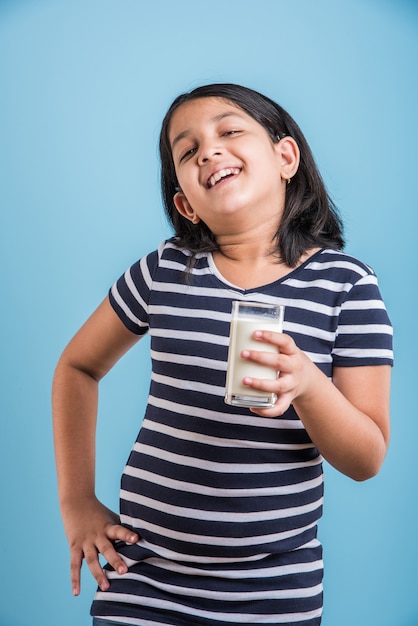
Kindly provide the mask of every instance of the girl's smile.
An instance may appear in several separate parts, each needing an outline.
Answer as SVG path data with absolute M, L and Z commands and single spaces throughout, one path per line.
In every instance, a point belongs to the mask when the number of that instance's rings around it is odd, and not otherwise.
M 220 181 L 224 181 L 226 178 L 230 178 L 232 176 L 236 176 L 240 173 L 241 169 L 239 168 L 233 167 L 231 168 L 221 169 L 217 171 L 209 177 L 207 184 L 208 190 L 216 186 Z

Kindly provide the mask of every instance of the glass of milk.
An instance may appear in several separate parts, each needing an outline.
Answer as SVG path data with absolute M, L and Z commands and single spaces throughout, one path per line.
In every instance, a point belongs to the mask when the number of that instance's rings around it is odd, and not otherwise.
M 243 350 L 254 350 L 277 353 L 277 347 L 253 339 L 252 335 L 257 330 L 267 330 L 277 332 L 282 332 L 284 312 L 284 306 L 241 301 L 233 301 L 227 369 L 225 402 L 235 406 L 261 408 L 273 406 L 277 399 L 276 394 L 258 390 L 247 387 L 241 382 L 245 376 L 257 378 L 273 380 L 277 379 L 278 372 L 272 368 L 243 359 L 240 355 Z

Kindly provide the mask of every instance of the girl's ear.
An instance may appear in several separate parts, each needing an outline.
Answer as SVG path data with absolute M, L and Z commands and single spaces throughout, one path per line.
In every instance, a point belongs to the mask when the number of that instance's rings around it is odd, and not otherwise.
M 194 224 L 201 222 L 199 216 L 197 215 L 182 191 L 179 191 L 174 195 L 173 200 L 175 206 L 178 212 L 184 217 L 190 221 Z
M 286 136 L 274 145 L 275 149 L 278 153 L 280 160 L 280 176 L 285 180 L 290 180 L 296 173 L 298 169 L 300 160 L 300 153 L 299 148 L 295 140 L 291 136 Z

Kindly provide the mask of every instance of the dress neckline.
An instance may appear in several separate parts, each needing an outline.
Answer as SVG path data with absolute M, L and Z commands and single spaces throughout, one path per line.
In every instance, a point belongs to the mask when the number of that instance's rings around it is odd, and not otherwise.
M 212 273 L 218 280 L 229 288 L 244 294 L 262 291 L 263 290 L 276 284 L 282 283 L 302 270 L 325 250 L 325 248 L 321 248 L 310 256 L 302 263 L 281 277 L 268 283 L 246 289 L 239 287 L 224 277 L 216 265 L 211 251 L 207 253 L 208 264 Z

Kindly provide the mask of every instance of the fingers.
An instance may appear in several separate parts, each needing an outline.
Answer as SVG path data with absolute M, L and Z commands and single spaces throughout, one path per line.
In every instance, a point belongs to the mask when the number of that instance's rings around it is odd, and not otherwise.
M 269 331 L 256 331 L 253 336 L 260 344 L 260 350 L 244 350 L 241 354 L 242 358 L 271 368 L 280 374 L 278 378 L 271 380 L 252 377 L 245 377 L 242 382 L 245 386 L 269 393 L 275 393 L 278 397 L 274 407 L 263 409 L 252 409 L 252 412 L 264 417 L 277 417 L 282 415 L 289 407 L 299 391 L 305 357 L 290 336 Z M 263 343 L 277 346 L 278 352 L 263 351 Z
M 260 346 L 260 350 L 243 350 L 240 355 L 244 360 L 268 367 L 280 374 L 282 378 L 287 373 L 291 371 L 294 366 L 291 358 L 287 355 L 279 353 L 263 351 L 261 344 Z M 257 379 L 257 388 L 259 388 L 265 391 L 277 391 L 277 379 Z M 244 384 L 250 384 L 249 379 L 244 381 Z M 254 382 L 256 379 L 251 377 Z M 261 386 L 258 385 L 260 381 Z
M 272 368 L 278 371 L 283 372 L 290 371 L 295 365 L 296 359 L 301 356 L 301 352 L 291 337 L 285 334 L 268 331 L 256 331 L 252 337 L 260 342 L 260 349 L 256 350 L 242 350 L 241 357 Z M 279 351 L 275 352 L 263 350 L 263 344 L 268 344 L 276 346 Z
M 245 360 L 251 361 L 258 364 L 269 367 L 276 371 L 280 372 L 286 370 L 287 362 L 287 358 L 283 355 L 275 353 L 269 352 L 265 352 L 261 350 L 243 350 L 240 356 Z
M 293 400 L 293 396 L 289 393 L 278 395 L 277 400 L 273 407 L 265 408 L 250 408 L 250 411 L 262 417 L 271 418 L 281 417 L 289 408 Z
M 99 553 L 105 554 L 103 553 L 109 550 L 107 547 L 103 545 L 99 547 L 94 544 L 90 544 L 84 547 L 84 557 L 87 564 L 92 575 L 95 579 L 98 585 L 102 591 L 107 591 L 110 585 L 105 573 L 100 563 L 99 558 Z
M 268 394 L 272 393 L 276 394 L 277 399 L 273 407 L 263 409 L 251 410 L 261 416 L 268 417 L 278 417 L 284 414 L 285 412 L 290 406 L 294 398 L 294 385 L 292 377 L 289 375 L 281 375 L 276 380 L 258 379 L 259 378 L 245 377 L 243 380 L 243 384 L 249 388 L 253 388 L 259 391 L 264 391 Z
M 109 524 L 104 527 L 104 534 L 98 534 L 85 540 L 80 548 L 76 547 L 72 548 L 70 562 L 72 591 L 75 596 L 80 595 L 80 575 L 83 557 L 91 573 L 102 591 L 107 591 L 110 586 L 105 570 L 103 569 L 98 556 L 101 554 L 110 566 L 120 575 L 126 574 L 128 570 L 127 566 L 115 549 L 113 542 L 118 540 L 126 543 L 133 544 L 139 541 L 138 535 L 120 525 Z
M 272 344 L 277 346 L 280 352 L 286 354 L 290 354 L 294 352 L 297 348 L 295 343 L 293 339 L 288 335 L 283 333 L 279 333 L 271 331 L 254 331 L 253 338 L 262 343 L 267 343 Z
M 128 572 L 128 568 L 114 547 L 113 541 L 117 541 L 117 540 L 132 544 L 137 543 L 139 539 L 138 535 L 119 525 L 110 525 L 106 527 L 106 540 L 102 540 L 97 546 L 99 552 L 120 576 Z M 105 585 L 108 589 L 108 582 L 106 577 Z
M 109 525 L 106 529 L 106 534 L 108 538 L 114 541 L 119 540 L 129 544 L 134 544 L 139 541 L 139 537 L 137 534 L 122 526 L 117 524 L 113 525 Z
M 71 550 L 70 565 L 70 574 L 71 578 L 72 592 L 74 596 L 78 596 L 80 593 L 80 581 L 81 567 L 83 558 L 82 551 L 73 549 Z

